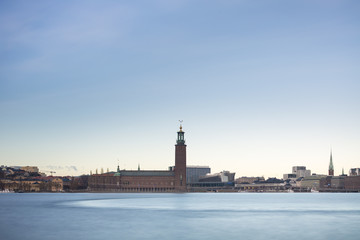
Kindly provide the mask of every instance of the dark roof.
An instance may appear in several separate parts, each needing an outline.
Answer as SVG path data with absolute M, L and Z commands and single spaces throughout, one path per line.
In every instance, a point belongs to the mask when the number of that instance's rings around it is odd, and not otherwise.
M 156 171 L 158 170 L 150 171 L 138 171 L 134 170 L 134 171 L 121 170 L 120 172 L 120 176 L 174 176 L 174 172 L 172 171 Z M 117 175 L 116 172 L 115 175 Z

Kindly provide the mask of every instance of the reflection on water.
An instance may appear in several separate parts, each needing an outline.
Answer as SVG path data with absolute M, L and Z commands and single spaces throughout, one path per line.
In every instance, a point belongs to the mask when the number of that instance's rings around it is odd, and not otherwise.
M 297 201 L 297 196 L 294 195 L 295 199 L 291 199 L 291 201 L 269 201 L 268 195 L 264 194 L 260 195 L 257 197 L 250 196 L 246 197 L 241 196 L 241 204 L 237 200 L 240 198 L 233 198 L 234 201 L 230 201 L 232 192 L 222 202 L 217 195 L 210 195 L 203 198 L 201 194 L 197 195 L 197 199 L 183 197 L 180 203 L 178 198 L 170 197 L 166 197 L 160 198 L 155 196 L 145 198 L 139 197 L 124 199 L 105 199 L 95 200 L 73 201 L 66 202 L 61 204 L 66 206 L 73 207 L 103 208 L 134 209 L 160 210 L 199 211 L 269 211 L 284 212 L 315 211 L 324 212 L 329 211 L 333 212 L 356 211 L 360 211 L 360 204 L 355 204 L 351 205 L 345 204 L 336 204 L 332 201 L 306 202 L 308 201 L 302 202 Z
M 214 239 L 225 238 L 248 239 L 287 239 L 291 238 L 334 239 L 358 239 L 358 227 L 360 223 L 360 194 L 324 194 L 298 193 L 292 194 L 244 193 L 201 193 L 179 194 L 125 194 L 4 194 L 0 196 L 1 211 L 0 230 L 5 239 L 43 239 L 44 237 L 54 239 L 93 239 L 110 238 L 133 239 Z

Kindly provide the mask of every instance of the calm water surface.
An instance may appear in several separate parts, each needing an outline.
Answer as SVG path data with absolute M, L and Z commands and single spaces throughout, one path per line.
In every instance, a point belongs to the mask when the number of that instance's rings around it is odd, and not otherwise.
M 282 239 L 360 239 L 359 227 L 360 223 L 360 194 L 314 193 L 199 193 L 177 194 L 94 194 L 90 193 L 78 194 L 68 194 L 62 193 L 54 194 L 40 193 L 24 194 L 0 194 L 0 239 L 6 240 L 17 239 L 87 239 L 179 239 Z

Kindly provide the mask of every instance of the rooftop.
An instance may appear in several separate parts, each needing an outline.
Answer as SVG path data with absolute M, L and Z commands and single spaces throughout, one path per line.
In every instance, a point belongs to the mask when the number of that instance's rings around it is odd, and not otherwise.
M 145 170 L 140 171 L 136 170 L 121 170 L 121 171 L 114 174 L 114 176 L 151 176 L 174 176 L 174 172 L 172 171 L 165 171 L 153 170 L 149 170 L 143 171 Z

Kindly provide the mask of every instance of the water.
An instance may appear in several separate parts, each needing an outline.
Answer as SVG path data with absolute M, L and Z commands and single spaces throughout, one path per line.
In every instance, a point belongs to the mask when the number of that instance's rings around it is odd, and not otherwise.
M 207 239 L 323 239 L 360 239 L 359 233 L 360 219 L 360 194 L 322 193 L 201 193 L 175 194 L 124 194 L 99 194 L 87 193 L 75 194 L 55 193 L 14 194 L 0 194 L 0 239 L 4 240 L 21 239 L 88 239 L 194 239 L 198 240 Z

